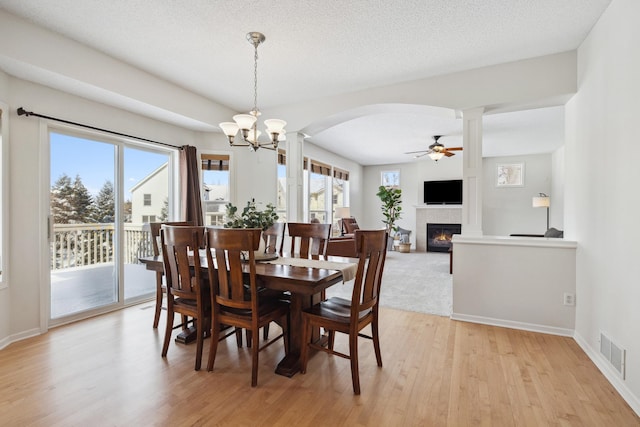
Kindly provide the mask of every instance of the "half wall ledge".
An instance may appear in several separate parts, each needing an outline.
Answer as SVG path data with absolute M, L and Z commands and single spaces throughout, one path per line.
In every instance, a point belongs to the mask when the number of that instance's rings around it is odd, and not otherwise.
M 481 236 L 477 237 L 453 235 L 453 319 L 569 336 L 575 331 L 575 304 L 580 304 L 580 295 L 576 295 L 576 254 L 577 242 L 556 238 L 533 237 Z M 574 304 L 565 304 L 566 296 L 573 296 Z

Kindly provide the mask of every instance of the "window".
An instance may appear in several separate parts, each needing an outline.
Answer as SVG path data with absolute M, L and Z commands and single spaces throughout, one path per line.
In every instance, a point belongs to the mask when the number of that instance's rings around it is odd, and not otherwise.
M 227 154 L 207 154 L 203 153 L 201 156 L 201 164 L 203 193 L 202 191 L 205 225 L 224 225 L 225 205 L 230 203 L 230 156 Z
M 145 223 L 156 222 L 156 215 L 143 215 L 142 218 L 142 222 Z
M 310 162 L 309 185 L 309 220 L 317 219 L 322 223 L 330 223 L 328 214 L 331 204 L 331 199 L 328 193 L 328 189 L 331 189 L 330 184 L 331 166 L 312 160 Z
M 151 200 L 151 194 L 145 194 L 143 195 L 144 199 L 143 205 L 146 206 L 150 206 L 152 205 Z
M 338 207 L 349 207 L 349 172 L 338 168 L 333 168 L 332 193 L 332 202 L 333 207 L 332 212 L 334 213 L 333 218 L 333 225 L 332 229 L 334 235 L 339 235 L 341 228 L 337 218 L 335 218 L 335 209 Z
M 334 218 L 334 212 L 336 207 L 344 207 L 349 206 L 348 195 L 349 197 L 349 189 L 348 184 L 349 172 L 345 170 L 311 159 L 304 158 L 304 169 L 305 200 L 307 201 L 305 212 L 309 220 L 317 219 L 322 223 L 333 223 L 332 232 L 336 236 L 340 233 L 340 229 L 337 219 Z

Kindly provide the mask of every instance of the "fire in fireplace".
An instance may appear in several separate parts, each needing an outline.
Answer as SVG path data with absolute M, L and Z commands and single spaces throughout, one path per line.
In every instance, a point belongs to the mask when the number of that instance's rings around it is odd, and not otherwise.
M 427 223 L 426 239 L 427 243 L 427 251 L 436 252 L 447 252 L 451 246 L 451 239 L 454 234 L 461 234 L 461 224 L 447 224 Z

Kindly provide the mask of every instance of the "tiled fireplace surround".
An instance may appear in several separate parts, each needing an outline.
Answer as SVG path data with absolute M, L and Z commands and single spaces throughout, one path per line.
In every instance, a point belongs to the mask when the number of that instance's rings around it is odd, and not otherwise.
M 460 224 L 462 221 L 462 206 L 446 206 L 423 205 L 419 206 L 416 206 L 416 251 L 421 252 L 426 252 L 427 248 L 426 238 L 427 224 L 428 223 Z

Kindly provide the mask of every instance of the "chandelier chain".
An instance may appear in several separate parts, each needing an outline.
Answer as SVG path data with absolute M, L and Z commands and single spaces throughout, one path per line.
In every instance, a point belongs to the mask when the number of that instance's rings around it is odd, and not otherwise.
M 257 89 L 258 87 L 257 74 L 258 64 L 257 66 L 258 60 L 258 42 L 254 42 L 254 110 L 257 117 L 258 110 L 257 107 Z

